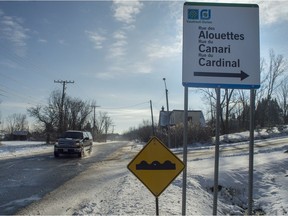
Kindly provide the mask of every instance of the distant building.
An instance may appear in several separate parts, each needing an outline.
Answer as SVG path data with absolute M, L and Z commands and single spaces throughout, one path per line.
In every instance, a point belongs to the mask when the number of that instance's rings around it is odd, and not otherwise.
M 0 130 L 0 140 L 4 140 L 5 138 L 5 136 L 6 132 L 4 130 Z
M 14 131 L 12 134 L 12 139 L 15 140 L 27 140 L 28 138 L 28 136 L 29 132 L 27 131 Z
M 198 124 L 203 127 L 206 126 L 205 121 L 204 115 L 203 115 L 202 111 L 198 110 L 189 110 L 188 113 L 188 121 L 192 122 L 192 124 Z M 169 111 L 170 117 L 170 126 L 171 126 L 183 123 L 184 117 L 184 111 L 182 110 L 172 110 L 174 111 Z M 159 119 L 159 126 L 164 127 L 166 127 L 168 124 L 169 126 L 169 116 L 167 111 L 164 111 L 164 107 L 163 106 L 161 112 L 160 110 Z

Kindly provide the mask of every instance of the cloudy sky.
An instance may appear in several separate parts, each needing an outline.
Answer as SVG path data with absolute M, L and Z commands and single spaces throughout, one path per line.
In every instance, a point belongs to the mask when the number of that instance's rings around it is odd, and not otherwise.
M 45 105 L 51 92 L 56 89 L 62 90 L 62 85 L 53 80 L 70 80 L 75 82 L 67 85 L 66 93 L 71 96 L 91 101 L 96 101 L 99 106 L 96 111 L 107 112 L 115 124 L 115 132 L 127 131 L 131 127 L 136 127 L 144 120 L 150 120 L 150 105 L 148 101 L 152 100 L 155 121 L 158 121 L 158 115 L 162 105 L 166 107 L 165 91 L 163 79 L 165 76 L 169 95 L 169 109 L 183 109 L 182 62 L 182 18 L 184 1 L 128 1 L 117 0 L 113 1 L 88 1 L 84 2 L 76 1 L 50 1 L 46 2 L 36 1 L 0 1 L 0 114 L 2 126 L 7 116 L 16 113 L 26 114 L 26 108 L 40 104 Z M 244 3 L 258 3 L 260 8 L 260 45 L 261 57 L 267 57 L 269 49 L 273 48 L 276 54 L 282 54 L 288 58 L 288 52 L 286 38 L 288 34 L 288 1 L 272 1 L 240 1 Z M 189 89 L 189 109 L 206 110 L 206 105 L 202 103 L 201 96 L 193 89 Z

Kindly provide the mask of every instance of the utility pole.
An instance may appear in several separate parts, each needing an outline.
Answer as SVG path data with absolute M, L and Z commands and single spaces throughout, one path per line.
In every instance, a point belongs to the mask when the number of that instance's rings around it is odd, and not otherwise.
M 115 137 L 116 139 L 116 136 L 114 134 L 114 130 L 116 125 L 114 124 L 112 124 L 112 131 L 111 138 L 113 141 Z
M 154 122 L 153 113 L 152 102 L 150 99 L 150 108 L 151 112 L 152 126 L 152 135 L 155 136 L 155 131 Z
M 96 103 L 97 102 L 92 102 L 94 103 L 90 106 L 92 107 L 94 111 L 93 124 L 93 132 L 92 130 L 93 135 L 93 139 L 95 139 L 95 135 L 96 123 L 96 108 L 101 106 L 97 106 Z
M 59 127 L 58 132 L 61 133 L 63 132 L 64 128 L 64 102 L 65 96 L 66 84 L 74 83 L 74 81 L 70 81 L 64 80 L 66 81 L 60 80 L 54 80 L 54 83 L 59 83 L 63 85 L 62 93 L 61 104 L 59 115 L 60 115 L 59 118 Z
M 169 109 L 168 94 L 168 90 L 166 84 L 166 80 L 164 77 L 163 79 L 165 87 L 166 98 L 166 102 L 168 121 L 167 129 L 168 131 L 168 146 L 170 149 L 171 145 L 171 138 L 170 123 L 170 114 Z

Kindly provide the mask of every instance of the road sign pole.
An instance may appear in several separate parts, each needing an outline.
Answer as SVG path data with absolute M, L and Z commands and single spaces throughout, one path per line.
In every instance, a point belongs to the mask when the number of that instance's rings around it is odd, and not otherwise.
M 183 122 L 184 126 L 183 143 L 183 160 L 184 166 L 185 166 L 183 171 L 182 190 L 182 215 L 186 215 L 186 194 L 187 176 L 187 140 L 188 122 L 188 87 L 184 87 L 184 117 Z
M 255 91 L 256 90 L 252 89 L 250 91 L 250 134 L 249 153 L 249 173 L 248 192 L 248 215 L 252 215 L 253 205 L 253 172 L 254 154 L 254 130 L 255 122 L 254 124 L 255 118 Z
M 220 127 L 220 108 L 221 110 L 220 103 L 220 88 L 216 88 L 216 95 L 217 99 L 216 110 L 216 133 L 215 152 L 215 156 L 214 175 L 214 191 L 213 210 L 213 215 L 217 215 L 217 208 L 218 190 L 218 185 L 219 167 L 219 145 Z
M 155 202 L 156 200 L 156 216 L 160 215 L 159 214 L 159 201 L 157 196 Z
M 154 137 L 155 135 L 155 129 L 154 122 L 153 113 L 152 102 L 150 99 L 150 107 L 151 113 L 152 127 L 152 133 Z

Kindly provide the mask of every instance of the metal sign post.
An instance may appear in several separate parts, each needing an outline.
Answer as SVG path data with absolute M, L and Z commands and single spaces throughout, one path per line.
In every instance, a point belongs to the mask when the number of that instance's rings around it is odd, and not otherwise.
M 154 137 L 155 135 L 155 129 L 154 122 L 153 113 L 152 102 L 150 99 L 150 107 L 151 113 L 152 127 L 152 133 Z M 158 216 L 159 214 L 159 201 L 157 196 L 155 199 L 156 209 L 155 207 L 156 211 L 156 215 Z
M 254 132 L 255 122 L 254 124 L 255 118 L 255 91 L 257 90 L 251 89 L 250 92 L 250 134 L 249 153 L 249 171 L 248 190 L 248 215 L 252 215 L 253 203 L 253 174 L 254 156 Z
M 155 198 L 156 210 L 156 215 L 158 216 L 159 214 L 159 202 L 158 197 Z
M 217 215 L 217 207 L 218 191 L 219 165 L 219 146 L 220 128 L 220 113 L 221 109 L 220 104 L 220 88 L 216 88 L 216 97 L 217 101 L 216 106 L 216 134 L 215 151 L 215 155 L 214 174 L 214 190 L 213 209 L 213 215 Z
M 186 215 L 186 203 L 187 179 L 187 140 L 188 122 L 188 87 L 184 87 L 184 120 L 183 118 L 184 123 L 184 127 L 183 142 L 183 162 L 185 167 L 184 168 L 183 172 L 182 189 L 182 215 Z

